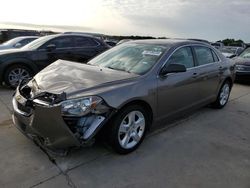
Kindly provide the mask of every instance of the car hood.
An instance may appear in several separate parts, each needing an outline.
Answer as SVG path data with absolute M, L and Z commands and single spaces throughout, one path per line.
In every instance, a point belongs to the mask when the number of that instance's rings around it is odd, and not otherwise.
M 235 64 L 248 65 L 250 66 L 250 58 L 249 58 L 235 57 L 237 58 L 233 58 L 233 61 Z
M 122 81 L 133 78 L 138 77 L 136 74 L 119 71 L 109 69 L 105 68 L 100 68 L 96 66 L 84 64 L 61 60 L 58 60 L 47 67 L 38 73 L 34 78 L 38 90 L 56 94 L 61 94 L 59 93 L 65 92 L 66 94 L 70 94 L 78 92 L 78 91 L 83 92 L 92 89 L 98 89 L 112 85 L 116 84 Z
M 23 52 L 23 50 L 21 49 L 3 49 L 2 51 L 0 47 L 0 55 L 5 55 L 10 54 Z
M 0 45 L 0 50 L 1 50 L 12 48 L 10 46 L 6 45 Z

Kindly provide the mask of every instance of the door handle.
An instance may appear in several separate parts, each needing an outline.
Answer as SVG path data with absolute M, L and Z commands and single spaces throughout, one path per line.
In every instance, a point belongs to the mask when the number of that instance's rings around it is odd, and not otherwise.
M 198 72 L 197 74 L 196 72 L 192 74 L 192 78 L 197 78 L 198 76 Z

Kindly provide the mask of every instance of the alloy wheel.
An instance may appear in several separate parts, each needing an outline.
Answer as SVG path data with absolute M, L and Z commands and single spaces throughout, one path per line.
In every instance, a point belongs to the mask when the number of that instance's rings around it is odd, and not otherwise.
M 223 107 L 227 102 L 230 94 L 230 87 L 228 83 L 225 83 L 222 88 L 220 94 L 220 103 Z
M 122 148 L 127 149 L 128 149 L 132 148 L 138 144 L 143 136 L 145 129 L 145 118 L 143 114 L 139 111 L 133 111 L 129 113 L 128 113 L 122 121 L 119 128 L 118 135 L 119 144 L 120 144 Z
M 22 68 L 16 68 L 14 69 L 13 69 L 9 72 L 8 79 L 11 86 L 16 86 L 18 85 L 20 80 L 26 79 L 30 78 L 30 74 L 26 69 Z

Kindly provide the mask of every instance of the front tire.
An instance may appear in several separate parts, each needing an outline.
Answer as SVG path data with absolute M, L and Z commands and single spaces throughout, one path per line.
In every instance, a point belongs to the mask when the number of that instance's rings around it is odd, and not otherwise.
M 120 154 L 126 154 L 131 152 L 138 148 L 144 139 L 147 130 L 150 125 L 149 113 L 142 107 L 138 105 L 133 105 L 126 107 L 119 112 L 112 120 L 109 126 L 108 133 L 107 131 L 108 136 L 108 140 L 114 151 Z
M 227 103 L 230 95 L 231 89 L 231 83 L 229 81 L 225 81 L 221 87 L 218 95 L 216 100 L 213 104 L 213 108 L 214 107 L 218 109 L 220 109 L 224 107 Z
M 12 88 L 16 88 L 21 80 L 30 78 L 33 74 L 33 73 L 30 68 L 26 67 L 28 66 L 20 65 L 14 65 L 9 67 L 8 67 L 6 71 L 5 72 L 4 77 L 4 81 L 6 85 Z

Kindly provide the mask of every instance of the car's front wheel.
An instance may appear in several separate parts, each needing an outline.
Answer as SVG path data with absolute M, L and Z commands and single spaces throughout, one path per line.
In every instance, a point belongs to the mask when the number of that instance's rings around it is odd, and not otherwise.
M 227 103 L 230 95 L 231 89 L 231 83 L 229 81 L 225 81 L 221 87 L 219 93 L 215 102 L 213 105 L 215 108 L 219 108 L 220 109 L 224 107 Z
M 122 154 L 126 154 L 131 152 L 135 150 L 142 142 L 145 136 L 145 134 L 149 126 L 150 122 L 149 115 L 147 111 L 142 107 L 138 105 L 133 105 L 127 107 L 123 109 L 114 117 L 113 121 L 111 121 L 108 133 L 109 138 L 109 142 L 113 148 L 116 152 Z
M 30 78 L 32 75 L 32 71 L 27 67 L 23 65 L 12 65 L 14 66 L 10 66 L 5 72 L 4 77 L 4 81 L 6 85 L 11 87 L 12 88 L 16 88 L 21 80 Z

